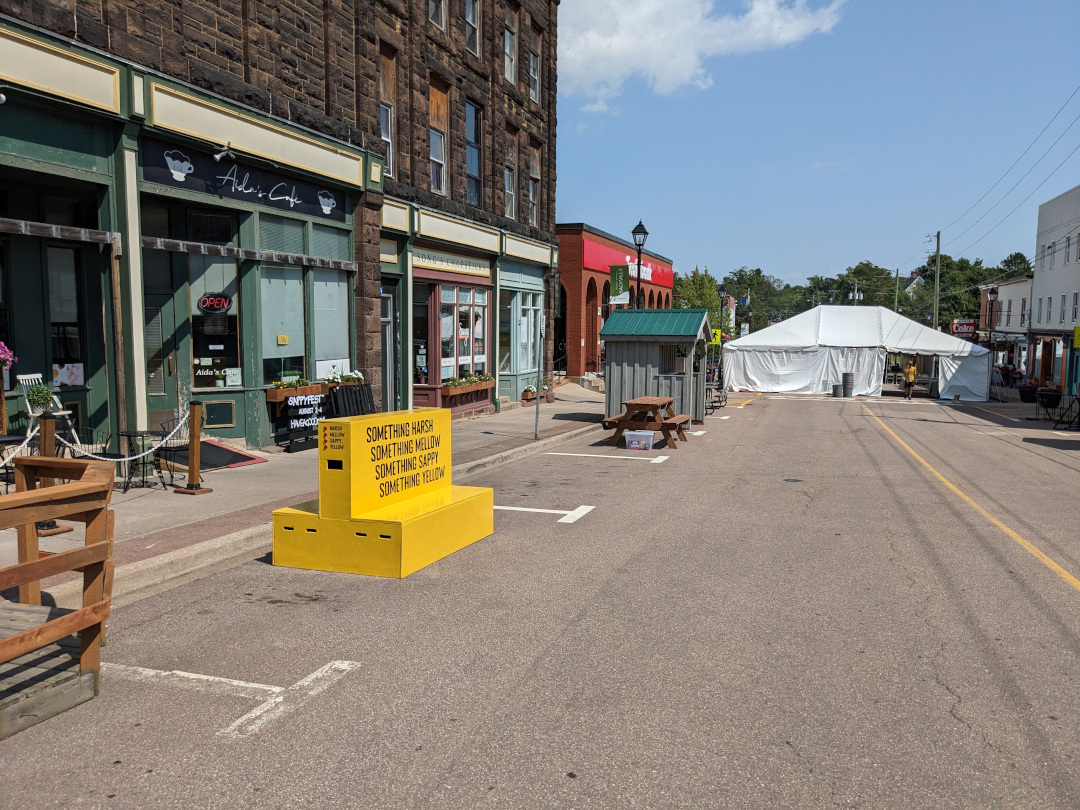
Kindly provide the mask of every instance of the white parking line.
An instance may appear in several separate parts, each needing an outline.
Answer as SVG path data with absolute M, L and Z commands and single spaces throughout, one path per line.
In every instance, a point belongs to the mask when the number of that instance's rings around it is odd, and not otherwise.
M 264 700 L 260 705 L 216 734 L 236 739 L 254 735 L 266 725 L 305 703 L 312 697 L 324 691 L 350 671 L 361 666 L 360 662 L 346 661 L 332 661 L 291 686 L 282 687 L 180 671 L 164 671 L 104 662 L 102 667 L 106 676 L 129 680 L 163 684 L 228 696 Z
M 701 436 L 705 434 L 707 432 L 704 430 L 698 430 L 700 431 L 695 431 L 690 433 L 689 435 L 697 437 L 697 436 Z
M 595 506 L 584 506 L 584 505 L 572 510 L 562 510 L 535 508 L 506 506 L 494 506 L 494 510 L 527 512 L 564 515 L 557 521 L 561 523 L 573 523 L 593 510 Z
M 712 415 L 705 417 L 707 418 L 720 419 L 726 420 L 731 418 L 730 415 L 719 416 Z
M 665 455 L 657 456 L 651 458 L 647 456 L 620 456 L 593 454 L 569 453 L 549 452 L 545 454 L 551 455 L 598 458 L 621 460 L 636 460 L 649 461 L 652 463 L 661 463 L 667 460 L 669 457 Z
M 1080 438 L 1080 435 L 1075 432 L 1053 431 L 1054 434 L 1057 435 L 1076 438 Z

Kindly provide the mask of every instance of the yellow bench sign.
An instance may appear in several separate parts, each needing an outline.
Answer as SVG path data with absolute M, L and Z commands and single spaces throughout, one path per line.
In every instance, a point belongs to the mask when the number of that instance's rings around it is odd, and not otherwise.
M 273 560 L 276 565 L 401 578 L 493 532 L 493 490 L 452 485 L 449 411 L 442 409 L 416 409 L 389 413 L 321 420 L 318 427 L 319 455 L 319 501 L 274 511 Z

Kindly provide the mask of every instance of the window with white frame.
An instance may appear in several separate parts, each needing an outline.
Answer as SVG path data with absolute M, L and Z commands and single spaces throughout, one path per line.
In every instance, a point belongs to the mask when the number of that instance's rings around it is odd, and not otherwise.
M 481 170 L 482 164 L 481 141 L 481 108 L 470 101 L 466 101 L 465 106 L 466 140 L 466 160 L 467 200 L 468 204 L 478 207 L 482 207 L 482 189 Z
M 1010 327 L 1011 323 L 1012 305 L 1013 302 L 1011 298 L 1007 302 L 1006 316 L 1006 320 L 1005 325 Z
M 440 29 L 445 30 L 446 0 L 428 0 L 428 20 Z
M 521 308 L 518 325 L 519 356 L 520 366 L 519 371 L 527 373 L 537 371 L 539 367 L 539 357 L 536 344 L 540 320 L 542 301 L 542 294 L 523 292 L 519 295 L 521 299 Z
M 509 147 L 505 155 L 504 172 L 504 216 L 510 219 L 516 219 L 516 191 L 517 133 L 509 130 L 507 140 Z
M 540 194 L 540 150 L 539 146 L 530 145 L 529 160 L 528 203 L 528 221 L 531 226 L 538 227 L 539 219 L 538 215 Z
M 1022 327 L 1026 325 L 1027 321 L 1027 312 L 1026 308 L 1027 304 L 1027 300 L 1026 297 L 1022 299 L 1020 310 L 1020 326 Z
M 446 135 L 448 123 L 447 100 L 447 92 L 434 84 L 429 88 L 429 127 L 430 189 L 439 194 L 447 194 L 446 171 L 447 156 L 446 151 Z
M 394 143 L 395 113 L 394 100 L 395 96 L 394 87 L 394 61 L 392 56 L 384 53 L 380 55 L 379 69 L 380 125 L 380 138 L 384 142 L 386 151 L 385 174 L 390 177 L 394 177 Z
M 541 34 L 536 29 L 530 28 L 530 48 L 528 56 L 528 72 L 529 96 L 532 102 L 540 103 L 541 81 L 541 69 L 540 52 Z
M 1043 302 L 1041 296 L 1038 300 L 1037 309 L 1037 318 L 1036 322 L 1041 324 L 1042 320 L 1042 314 Z
M 506 14 L 503 39 L 504 73 L 504 78 L 512 84 L 517 85 L 517 15 L 515 11 L 508 9 Z
M 479 46 L 480 10 L 481 0 L 465 0 L 465 41 L 467 50 L 478 56 L 480 55 Z
M 1060 318 L 1059 322 L 1064 323 L 1066 319 L 1066 295 L 1062 293 L 1061 297 L 1060 308 Z
M 460 378 L 470 374 L 481 374 L 487 371 L 486 339 L 488 326 L 488 291 L 484 289 L 443 285 L 441 290 L 439 323 L 441 344 L 441 379 Z

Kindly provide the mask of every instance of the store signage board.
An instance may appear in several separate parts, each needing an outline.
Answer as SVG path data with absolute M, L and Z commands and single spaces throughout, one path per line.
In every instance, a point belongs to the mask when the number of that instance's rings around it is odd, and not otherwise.
M 347 208 L 343 191 L 327 189 L 299 179 L 268 171 L 225 157 L 219 162 L 214 161 L 212 154 L 144 137 L 139 153 L 143 179 L 150 182 L 228 199 L 258 204 L 297 214 L 345 222 Z
M 630 269 L 628 265 L 610 266 L 610 304 L 616 304 L 629 305 L 629 273 Z
M 1072 344 L 1074 348 L 1080 348 L 1080 327 L 1074 327 L 1073 338 L 1073 344 Z
M 617 250 L 585 238 L 583 242 L 583 266 L 587 269 L 608 273 L 610 267 L 628 265 L 631 271 L 631 277 L 636 280 L 638 272 L 636 252 L 631 248 L 621 248 Z M 640 270 L 640 276 L 642 281 L 669 288 L 673 287 L 673 267 L 669 264 L 644 253 Z
M 951 333 L 955 336 L 970 336 L 976 334 L 976 320 L 972 319 L 959 319 L 951 321 Z
M 413 266 L 446 272 L 457 273 L 477 276 L 490 277 L 490 264 L 487 260 L 447 253 L 426 248 L 413 248 Z

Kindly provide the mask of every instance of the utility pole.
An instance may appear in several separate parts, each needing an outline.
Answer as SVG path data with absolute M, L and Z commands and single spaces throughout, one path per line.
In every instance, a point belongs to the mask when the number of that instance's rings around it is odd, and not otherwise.
M 899 278 L 899 267 L 896 270 L 896 280 L 894 296 L 894 311 L 898 311 L 898 300 Z
M 858 281 L 855 281 L 854 286 L 854 292 L 849 293 L 849 299 L 852 300 L 854 306 L 858 306 L 858 301 L 862 298 L 862 294 L 859 292 Z
M 934 309 L 934 314 L 933 329 L 939 329 L 939 310 L 940 288 L 940 230 L 936 235 L 936 256 Z

